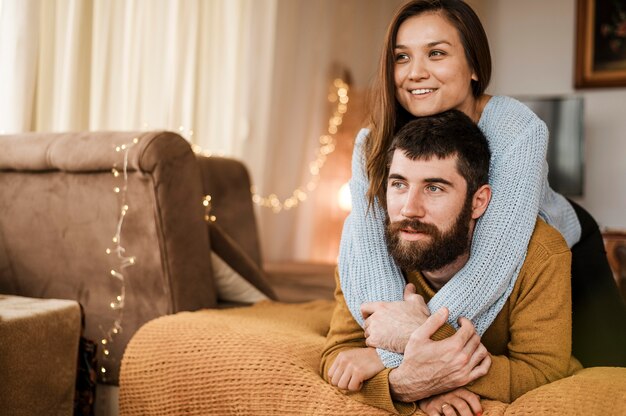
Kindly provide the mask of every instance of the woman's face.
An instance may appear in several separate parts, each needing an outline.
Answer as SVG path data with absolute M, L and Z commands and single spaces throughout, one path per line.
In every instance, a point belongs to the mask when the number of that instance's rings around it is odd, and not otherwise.
M 464 49 L 457 30 L 445 17 L 437 13 L 424 13 L 405 20 L 400 26 L 397 34 L 394 52 L 394 75 L 397 101 L 414 116 L 428 116 L 452 109 L 463 111 L 470 117 L 475 118 L 476 102 L 471 89 L 471 80 L 477 78 L 467 61 Z

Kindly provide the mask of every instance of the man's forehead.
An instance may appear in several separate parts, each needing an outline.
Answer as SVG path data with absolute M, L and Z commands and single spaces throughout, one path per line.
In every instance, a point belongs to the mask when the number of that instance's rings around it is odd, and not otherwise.
M 390 167 L 390 173 L 412 173 L 412 176 L 418 175 L 426 177 L 429 176 L 428 172 L 437 171 L 440 175 L 444 173 L 452 177 L 461 177 L 457 165 L 458 158 L 456 154 L 451 155 L 447 157 L 441 158 L 435 156 L 412 159 L 408 157 L 404 150 L 396 149 L 393 156 Z

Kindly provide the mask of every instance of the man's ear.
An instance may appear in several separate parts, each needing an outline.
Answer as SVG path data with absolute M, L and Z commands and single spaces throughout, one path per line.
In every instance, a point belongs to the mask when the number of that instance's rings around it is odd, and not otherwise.
M 478 219 L 483 215 L 487 208 L 491 198 L 491 189 L 489 185 L 485 184 L 478 189 L 474 194 L 472 202 L 472 219 Z

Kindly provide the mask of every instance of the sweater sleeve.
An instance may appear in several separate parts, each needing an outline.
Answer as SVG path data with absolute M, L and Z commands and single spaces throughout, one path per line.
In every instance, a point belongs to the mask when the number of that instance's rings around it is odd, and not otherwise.
M 320 365 L 320 374 L 325 381 L 329 383 L 328 371 L 340 352 L 356 348 L 367 348 L 363 329 L 354 319 L 346 304 L 339 282 L 339 276 L 336 272 L 335 307 L 331 320 L 330 327 L 322 353 Z M 415 409 L 415 403 L 394 402 L 391 396 L 388 378 L 390 369 L 385 369 L 372 378 L 364 382 L 361 391 L 346 393 L 354 399 L 366 404 L 383 409 L 396 414 L 412 414 Z
M 554 237 L 547 240 L 547 244 L 531 244 L 527 258 L 509 302 L 509 341 L 507 345 L 508 354 L 492 356 L 492 364 L 488 374 L 468 386 L 470 390 L 484 398 L 510 403 L 525 393 L 540 386 L 569 375 L 576 364 L 571 357 L 571 309 L 570 274 L 571 256 L 565 242 L 557 232 L 545 224 L 538 224 L 538 229 L 543 229 L 542 234 L 551 233 Z
M 346 296 L 346 304 L 354 319 L 362 327 L 363 318 L 360 312 L 361 303 L 372 301 L 402 301 L 405 282 L 400 270 L 387 251 L 384 234 L 385 218 L 386 214 L 377 200 L 369 207 L 367 195 L 369 184 L 365 168 L 365 142 L 369 133 L 368 129 L 362 129 L 357 136 L 352 157 L 352 177 L 350 181 L 350 189 L 352 201 L 352 209 L 343 226 L 338 263 L 341 287 Z M 386 367 L 397 367 L 402 359 L 402 355 L 384 350 L 378 349 L 379 356 Z
M 515 109 L 500 108 L 497 114 L 482 115 L 491 118 L 479 125 L 489 140 L 492 156 L 490 166 L 490 184 L 492 188 L 492 198 L 484 215 L 478 220 L 472 241 L 471 254 L 467 264 L 429 301 L 429 307 L 432 312 L 446 305 L 450 311 L 449 324 L 456 326 L 458 317 L 463 316 L 473 321 L 478 332 L 481 336 L 493 321 L 511 293 L 524 260 L 527 248 L 536 220 L 543 188 L 547 175 L 546 156 L 548 133 L 545 124 L 527 108 L 520 109 L 521 103 L 511 99 Z

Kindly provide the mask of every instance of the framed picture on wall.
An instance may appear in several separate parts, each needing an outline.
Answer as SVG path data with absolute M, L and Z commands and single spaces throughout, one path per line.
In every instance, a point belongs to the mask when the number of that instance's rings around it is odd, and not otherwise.
M 577 27 L 575 84 L 576 88 L 626 86 L 626 0 L 577 0 Z

